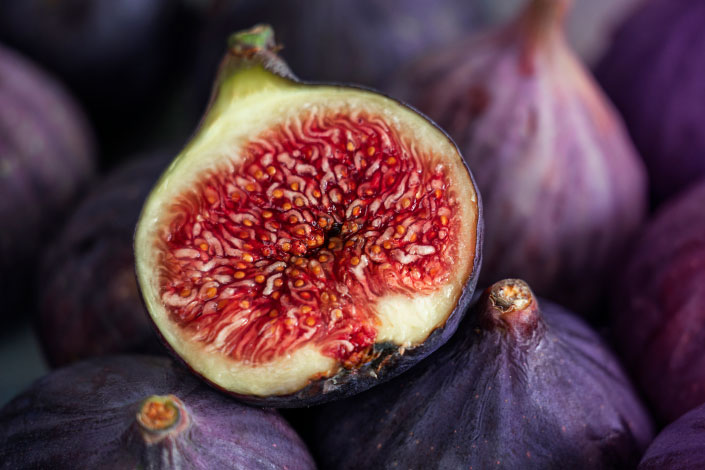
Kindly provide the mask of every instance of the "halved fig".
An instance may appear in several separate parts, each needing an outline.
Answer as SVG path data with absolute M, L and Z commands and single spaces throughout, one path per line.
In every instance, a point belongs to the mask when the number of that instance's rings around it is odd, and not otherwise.
M 206 381 L 249 402 L 282 407 L 314 404 L 360 391 L 400 373 L 444 343 L 454 331 L 472 296 L 480 264 L 481 216 L 479 197 L 470 173 L 452 140 L 437 126 L 407 106 L 369 90 L 337 85 L 313 84 L 297 81 L 277 55 L 271 27 L 259 26 L 232 36 L 208 109 L 199 130 L 159 180 L 147 200 L 136 231 L 135 248 L 138 279 L 151 318 L 168 346 Z

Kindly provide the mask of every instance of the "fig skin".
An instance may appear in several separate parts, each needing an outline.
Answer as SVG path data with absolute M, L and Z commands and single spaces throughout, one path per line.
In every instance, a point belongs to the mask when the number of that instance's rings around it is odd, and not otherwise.
M 135 226 L 143 203 L 152 186 L 169 162 L 169 152 L 157 152 L 138 156 L 97 183 L 76 209 L 62 230 L 49 247 L 42 259 L 40 304 L 36 327 L 45 358 L 52 367 L 59 367 L 80 359 L 109 354 L 128 353 L 166 353 L 149 321 L 135 278 L 132 244 Z
M 235 397 L 247 404 L 280 408 L 296 408 L 320 404 L 353 395 L 395 377 L 413 366 L 449 340 L 470 305 L 478 279 L 482 258 L 482 246 L 484 234 L 484 215 L 481 198 L 473 176 L 466 162 L 461 160 L 462 167 L 468 174 L 476 200 L 476 219 L 474 251 L 472 262 L 473 269 L 463 285 L 462 290 L 454 309 L 448 315 L 445 323 L 436 327 L 422 343 L 410 347 L 390 343 L 376 344 L 374 350 L 376 358 L 355 369 L 343 369 L 331 377 L 311 378 L 307 386 L 291 394 L 262 396 L 239 394 L 218 385 L 185 361 L 156 328 L 165 345 L 173 355 L 194 373 L 215 388 Z M 294 84 L 322 88 L 327 86 L 379 94 L 377 91 L 354 85 L 329 84 L 318 82 L 302 81 L 295 77 L 286 64 L 275 52 L 279 49 L 273 43 L 232 46 L 221 64 L 209 107 L 213 107 L 217 98 L 218 84 L 228 78 L 228 74 L 241 67 L 262 66 L 267 72 Z M 459 152 L 455 144 L 446 132 L 425 116 L 403 102 L 384 96 L 396 103 L 413 111 L 435 130 L 440 132 L 454 150 Z M 195 135 L 208 126 L 210 117 L 207 109 Z M 259 25 L 251 30 L 257 34 L 268 25 Z M 145 287 L 141 286 L 143 297 Z
M 60 224 L 67 210 L 94 174 L 94 150 L 92 134 L 79 107 L 67 93 L 55 80 L 26 59 L 0 44 L 0 143 L 0 279 L 0 296 L 3 300 L 2 317 L 17 319 L 33 308 L 35 266 L 43 245 Z
M 705 404 L 686 413 L 659 433 L 646 451 L 639 465 L 638 470 L 699 470 L 705 467 Z
M 566 1 L 532 0 L 518 19 L 505 27 L 481 36 L 475 36 L 421 59 L 401 73 L 393 92 L 419 108 L 446 129 L 456 141 L 475 174 L 485 207 L 486 239 L 481 287 L 503 277 L 518 276 L 530 283 L 536 292 L 586 316 L 594 316 L 616 259 L 645 218 L 647 202 L 645 170 L 628 137 L 619 118 L 564 40 L 561 25 Z
M 453 338 L 439 350 L 406 374 L 386 384 L 347 400 L 314 409 L 314 432 L 310 444 L 321 465 L 332 469 L 372 468 L 439 469 L 472 468 L 542 469 L 549 468 L 593 469 L 634 467 L 652 435 L 650 420 L 617 361 L 597 335 L 582 321 L 562 308 L 547 301 L 534 299 L 525 307 L 492 301 L 495 286 L 525 286 L 530 298 L 531 292 L 521 280 L 505 280 L 492 286 L 481 295 Z
M 630 258 L 623 270 L 613 292 L 613 310 L 612 315 L 615 341 L 625 362 L 659 418 L 665 422 L 671 422 L 682 414 L 705 401 L 705 210 L 705 179 L 689 190 L 662 206 L 636 243 Z
M 201 469 L 226 468 L 310 470 L 316 468 L 311 456 L 298 436 L 275 410 L 258 409 L 242 405 L 211 390 L 167 358 L 144 356 L 114 356 L 88 360 L 57 370 L 42 378 L 0 410 L 0 468 L 96 468 Z M 179 399 L 185 409 L 175 427 L 158 433 L 145 432 L 137 420 L 143 400 L 155 395 L 172 395 Z
M 660 204 L 705 176 L 705 125 L 701 115 L 705 84 L 703 77 L 703 58 L 705 54 L 705 5 L 697 1 L 654 0 L 646 2 L 625 21 L 615 35 L 611 46 L 595 70 L 598 79 L 623 116 L 636 146 L 644 159 L 649 175 L 653 203 Z

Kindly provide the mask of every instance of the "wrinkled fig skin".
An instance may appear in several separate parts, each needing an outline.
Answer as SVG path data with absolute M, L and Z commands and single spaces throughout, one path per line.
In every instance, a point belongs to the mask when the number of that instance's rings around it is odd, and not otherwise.
M 705 4 L 700 1 L 676 0 L 654 0 L 645 3 L 618 31 L 609 50 L 597 68 L 597 77 L 622 114 L 636 145 L 643 157 L 649 172 L 653 202 L 660 203 L 705 175 L 705 127 L 702 104 L 705 93 L 705 60 Z
M 117 356 L 94 359 L 58 370 L 39 380 L 0 411 L 0 468 L 109 469 L 143 468 L 148 469 L 314 469 L 315 465 L 300 438 L 275 411 L 247 407 L 214 392 L 168 359 L 146 356 Z M 181 399 L 190 423 L 183 431 L 176 430 L 157 443 L 147 444 L 136 419 L 143 401 L 151 395 L 171 395 Z
M 645 171 L 619 119 L 583 67 L 567 47 L 560 28 L 559 12 L 538 11 L 544 0 L 534 0 L 518 21 L 501 30 L 473 38 L 424 58 L 401 74 L 395 92 L 429 115 L 455 139 L 474 173 L 484 200 L 487 232 L 481 286 L 508 276 L 518 276 L 526 279 L 538 293 L 588 316 L 595 309 L 611 266 L 626 242 L 640 225 L 646 210 Z
M 94 162 L 93 140 L 82 113 L 66 92 L 50 77 L 20 56 L 0 44 L 0 280 L 0 291 L 5 317 L 30 310 L 33 296 L 27 293 L 32 289 L 35 263 L 41 244 L 59 225 L 66 210 L 92 175 Z
M 321 465 L 331 469 L 376 468 L 432 469 L 485 468 L 527 469 L 567 468 L 574 469 L 629 468 L 635 466 L 651 437 L 650 420 L 615 359 L 596 335 L 582 321 L 551 302 L 541 301 L 542 311 L 529 307 L 502 318 L 501 311 L 489 304 L 487 290 L 475 305 L 449 343 L 406 374 L 389 383 L 349 399 L 314 410 L 316 431 L 311 443 Z
M 140 156 L 99 183 L 75 211 L 59 236 L 53 241 L 43 259 L 41 279 L 40 309 L 37 328 L 46 359 L 54 368 L 77 360 L 99 355 L 135 352 L 160 352 L 164 351 L 149 321 L 135 280 L 132 242 L 134 230 L 141 207 L 150 189 L 169 161 L 168 153 Z
M 640 463 L 638 470 L 700 470 L 705 467 L 705 404 L 684 415 L 664 429 L 655 439 L 648 448 Z
M 613 293 L 613 312 L 615 341 L 634 376 L 660 418 L 666 422 L 672 421 L 682 414 L 705 401 L 705 180 L 662 207 L 638 241 Z

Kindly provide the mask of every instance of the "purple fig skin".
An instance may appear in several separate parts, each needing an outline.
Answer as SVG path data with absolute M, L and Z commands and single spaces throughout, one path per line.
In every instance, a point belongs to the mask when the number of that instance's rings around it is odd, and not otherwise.
M 700 470 L 705 468 L 705 404 L 695 409 L 690 411 L 668 426 L 658 434 L 653 442 L 648 448 L 639 465 L 638 470 Z
M 486 242 L 481 287 L 501 278 L 517 276 L 525 279 L 537 293 L 565 305 L 582 314 L 589 315 L 599 301 L 615 259 L 642 222 L 646 213 L 647 199 L 645 170 L 628 137 L 619 118 L 566 43 L 560 27 L 564 1 L 533 0 L 517 21 L 500 30 L 474 37 L 420 60 L 401 75 L 395 93 L 418 107 L 447 130 L 456 141 L 474 173 L 485 205 Z
M 309 442 L 321 466 L 333 469 L 373 468 L 433 469 L 475 468 L 539 469 L 554 468 L 588 469 L 633 468 L 653 435 L 650 419 L 616 360 L 597 335 L 585 323 L 555 304 L 534 298 L 526 284 L 518 280 L 506 280 L 495 284 L 479 298 L 451 341 L 409 372 L 391 382 L 350 399 L 314 409 L 314 438 Z M 496 289 L 507 286 L 521 293 L 505 304 L 493 299 Z M 524 307 L 514 299 L 528 299 Z
M 66 210 L 92 176 L 94 171 L 94 153 L 93 138 L 80 109 L 57 82 L 24 58 L 0 45 L 0 279 L 0 296 L 3 300 L 3 316 L 7 317 L 31 310 L 34 266 L 42 245 L 59 225 Z
M 625 361 L 659 417 L 666 422 L 672 421 L 688 410 L 705 402 L 705 180 L 663 206 L 647 226 L 624 269 L 613 293 L 613 323 L 616 342 Z
M 144 356 L 115 356 L 92 359 L 55 371 L 41 379 L 0 410 L 0 468 L 77 468 L 217 469 L 271 469 L 308 470 L 316 468 L 310 455 L 298 436 L 274 410 L 252 408 L 228 399 L 201 384 L 196 378 L 167 358 Z M 175 426 L 155 435 L 137 422 L 143 400 L 155 395 L 174 395 L 184 407 Z
M 705 50 L 705 3 L 697 1 L 677 0 L 654 0 L 647 2 L 621 26 L 614 38 L 611 47 L 597 67 L 596 75 L 623 116 L 636 146 L 645 160 L 649 174 L 653 201 L 658 204 L 705 176 L 705 123 L 702 116 L 702 105 L 705 94 L 705 83 L 703 79 Z
M 134 274 L 133 233 L 143 203 L 152 186 L 169 162 L 171 156 L 165 152 L 139 156 L 98 183 L 77 208 L 59 235 L 52 243 L 43 258 L 39 312 L 36 325 L 44 355 L 51 366 L 58 367 L 77 360 L 99 355 L 125 353 L 152 353 L 165 352 L 148 319 Z

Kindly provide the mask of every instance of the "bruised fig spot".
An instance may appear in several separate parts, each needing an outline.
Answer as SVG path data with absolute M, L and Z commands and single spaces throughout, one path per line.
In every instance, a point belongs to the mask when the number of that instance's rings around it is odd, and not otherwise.
M 450 260 L 456 258 L 457 199 L 450 186 L 446 168 L 435 155 L 419 155 L 381 117 L 362 113 L 352 116 L 334 113 L 311 113 L 261 133 L 246 146 L 246 157 L 240 164 L 221 164 L 218 170 L 204 173 L 191 191 L 179 197 L 171 204 L 169 229 L 157 244 L 161 261 L 160 276 L 161 296 L 173 320 L 188 330 L 199 341 L 239 361 L 266 362 L 290 353 L 305 344 L 317 343 L 324 354 L 351 366 L 368 359 L 378 324 L 375 300 L 390 294 L 407 295 L 431 292 L 447 280 Z

